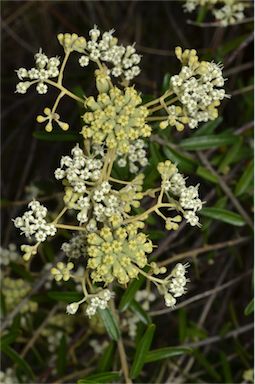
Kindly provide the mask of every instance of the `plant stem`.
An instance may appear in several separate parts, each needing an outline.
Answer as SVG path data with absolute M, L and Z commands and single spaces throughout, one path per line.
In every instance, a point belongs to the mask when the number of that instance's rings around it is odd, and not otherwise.
M 84 99 L 81 98 L 77 96 L 70 91 L 68 90 L 60 84 L 57 83 L 48 79 L 46 80 L 45 81 L 45 82 L 51 85 L 60 90 L 70 97 L 79 102 L 84 103 Z
M 86 228 L 77 226 L 70 225 L 60 224 L 56 224 L 55 227 L 57 228 L 70 230 L 85 231 L 86 231 Z

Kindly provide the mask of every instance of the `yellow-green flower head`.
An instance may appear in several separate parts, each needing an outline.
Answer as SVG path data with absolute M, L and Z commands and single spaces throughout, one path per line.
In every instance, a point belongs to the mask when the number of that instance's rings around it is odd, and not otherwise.
M 151 241 L 147 239 L 146 235 L 142 233 L 138 233 L 139 229 L 144 227 L 144 223 L 138 222 L 129 224 L 125 227 L 121 227 L 116 230 L 113 230 L 106 226 L 102 228 L 99 234 L 93 233 L 89 234 L 87 240 L 89 245 L 87 251 L 89 256 L 88 267 L 94 270 L 91 275 L 94 282 L 98 282 L 102 281 L 106 283 L 110 283 L 115 279 L 121 284 L 126 284 L 131 278 L 136 278 L 139 272 L 137 266 L 142 269 L 147 263 L 147 258 L 146 253 L 152 253 L 152 245 Z
M 163 179 L 169 179 L 173 174 L 177 172 L 177 167 L 169 160 L 168 160 L 164 162 L 160 162 L 157 167 L 158 171 Z
M 80 37 L 76 34 L 75 33 L 71 34 L 67 33 L 63 34 L 64 33 L 61 33 L 57 35 L 57 37 L 59 42 L 63 47 L 65 52 L 78 51 L 76 52 L 83 53 L 85 48 L 86 48 L 86 40 L 84 37 Z
M 85 139 L 91 138 L 94 144 L 102 144 L 105 142 L 107 147 L 112 149 L 116 148 L 119 153 L 123 154 L 129 152 L 129 147 L 132 142 L 140 137 L 146 137 L 150 136 L 151 132 L 150 126 L 146 124 L 145 120 L 148 115 L 148 109 L 140 105 L 142 101 L 141 98 L 137 92 L 133 87 L 128 87 L 123 91 L 113 86 L 108 93 L 100 93 L 96 99 L 92 96 L 87 99 L 85 105 L 91 111 L 85 113 L 83 117 L 85 124 L 82 129 L 82 133 Z
M 8 312 L 15 308 L 26 295 L 30 292 L 31 288 L 31 287 L 28 282 L 27 282 L 22 279 L 13 279 L 9 277 L 5 277 L 2 282 L 2 292 L 5 300 L 5 304 L 7 312 Z M 23 307 L 22 305 L 21 311 L 22 313 L 29 312 L 34 312 L 36 311 L 38 306 L 36 302 L 28 301 Z

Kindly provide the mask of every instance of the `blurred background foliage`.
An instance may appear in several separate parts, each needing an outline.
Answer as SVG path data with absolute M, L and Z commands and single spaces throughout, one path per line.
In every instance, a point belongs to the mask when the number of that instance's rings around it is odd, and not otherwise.
M 161 301 L 157 299 L 146 313 L 134 299 L 135 293 L 143 284 L 143 279 L 134 282 L 126 293 L 120 288 L 116 295 L 121 317 L 127 311 L 136 313 L 140 319 L 136 338 L 133 342 L 126 333 L 123 337 L 134 382 L 236 383 L 244 382 L 243 373 L 253 366 L 252 330 L 253 326 L 252 240 L 253 192 L 253 26 L 251 22 L 225 28 L 197 26 L 187 22 L 191 15 L 184 14 L 181 1 L 2 1 L 2 197 L 1 201 L 2 221 L 2 248 L 13 242 L 19 246 L 22 242 L 10 220 L 19 214 L 35 194 L 53 210 L 57 209 L 59 188 L 55 185 L 53 175 L 62 154 L 68 153 L 74 144 L 81 128 L 80 111 L 75 103 L 64 99 L 59 112 L 72 127 L 67 134 L 56 129 L 52 135 L 46 134 L 35 120 L 36 115 L 52 103 L 54 89 L 41 97 L 32 90 L 25 95 L 14 94 L 17 79 L 14 70 L 32 65 L 34 55 L 40 47 L 50 56 L 63 54 L 55 36 L 61 32 L 72 32 L 85 36 L 94 23 L 102 30 L 115 29 L 120 41 L 131 43 L 135 40 L 138 52 L 142 54 L 142 74 L 137 78 L 136 86 L 146 98 L 157 96 L 167 87 L 170 77 L 178 72 L 179 68 L 173 49 L 178 45 L 184 48 L 195 48 L 203 59 L 224 63 L 227 91 L 232 97 L 224 100 L 219 118 L 192 131 L 188 129 L 181 133 L 171 129 L 155 132 L 149 144 L 149 164 L 145 170 L 145 187 L 155 186 L 159 181 L 156 166 L 159 160 L 169 159 L 177 163 L 180 171 L 189 177 L 192 184 L 200 183 L 200 196 L 206 203 L 201 213 L 202 230 L 182 225 L 177 233 L 165 233 L 162 223 L 153 218 L 148 223 L 147 231 L 158 247 L 153 254 L 161 264 L 169 266 L 178 260 L 191 262 L 189 290 L 183 301 L 173 310 L 165 309 Z M 27 382 L 39 383 L 48 382 L 73 382 L 91 375 L 78 382 L 123 382 L 118 373 L 111 373 L 119 370 L 115 340 L 120 336 L 111 318 L 104 319 L 112 340 L 100 358 L 89 344 L 90 337 L 99 340 L 100 344 L 109 339 L 98 319 L 96 324 L 89 323 L 83 316 L 79 316 L 67 327 L 63 321 L 58 324 L 54 316 L 65 312 L 64 305 L 80 296 L 71 284 L 62 291 L 57 285 L 47 289 L 42 269 L 44 264 L 57 259 L 58 239 L 43 247 L 39 259 L 33 261 L 30 272 L 19 262 L 11 262 L 7 274 L 25 280 L 33 287 L 31 300 L 38 303 L 38 309 L 24 330 L 20 324 L 22 316 L 17 309 L 8 313 L 10 321 L 2 341 L 3 367 L 15 365 L 19 379 L 25 374 Z M 90 95 L 95 92 L 92 76 L 93 67 L 83 69 L 73 60 L 69 61 L 64 82 L 74 93 Z M 62 330 L 54 353 L 47 354 L 49 339 L 43 339 L 43 332 L 53 318 L 53 335 Z M 196 19 L 202 22 L 205 15 L 200 13 Z

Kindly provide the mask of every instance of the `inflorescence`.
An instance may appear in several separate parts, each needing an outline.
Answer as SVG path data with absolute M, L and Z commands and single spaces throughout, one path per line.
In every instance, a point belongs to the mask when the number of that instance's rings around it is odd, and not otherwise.
M 200 7 L 204 7 L 207 9 L 211 10 L 216 22 L 220 25 L 223 26 L 233 25 L 237 23 L 242 21 L 245 17 L 244 11 L 249 5 L 247 1 L 243 0 L 186 0 L 183 6 L 185 12 L 192 12 Z
M 96 26 L 89 31 L 89 39 L 73 34 L 58 34 L 58 40 L 64 50 L 64 59 L 47 57 L 42 51 L 35 55 L 36 66 L 30 70 L 20 68 L 17 73 L 20 80 L 30 79 L 17 84 L 17 92 L 24 94 L 32 83 L 37 84 L 37 91 L 42 94 L 47 92 L 48 85 L 55 87 L 59 93 L 52 108 L 46 107 L 43 114 L 37 117 L 38 123 L 46 123 L 45 130 L 51 133 L 54 121 L 64 131 L 69 130 L 69 124 L 62 122 L 56 110 L 62 97 L 67 96 L 81 104 L 83 124 L 80 134 L 85 147 L 76 144 L 69 155 L 63 155 L 54 177 L 63 183 L 64 193 L 62 211 L 52 220 L 46 208 L 38 201 L 32 201 L 27 212 L 13 220 L 14 224 L 33 244 L 22 244 L 23 258 L 28 261 L 35 255 L 40 244 L 56 234 L 58 230 L 71 231 L 70 240 L 63 243 L 61 247 L 68 261 L 60 261 L 51 268 L 52 277 L 58 282 L 64 282 L 71 279 L 80 284 L 83 297 L 80 301 L 71 303 L 66 307 L 67 314 L 75 314 L 81 306 L 89 317 L 106 308 L 114 296 L 112 283 L 117 282 L 124 286 L 141 274 L 156 285 L 159 294 L 164 296 L 166 306 L 173 307 L 177 298 L 186 293 L 186 273 L 187 265 L 177 264 L 170 274 L 148 258 L 153 250 L 153 244 L 146 232 L 147 220 L 151 214 L 157 215 L 164 223 L 166 230 L 178 230 L 180 223 L 184 220 L 192 226 L 200 226 L 198 212 L 203 207 L 198 192 L 198 186 L 186 186 L 186 179 L 178 170 L 178 166 L 170 161 L 160 162 L 157 168 L 162 182 L 154 188 L 145 190 L 143 169 L 148 163 L 148 141 L 156 128 L 150 123 L 155 121 L 162 130 L 171 125 L 181 131 L 187 126 L 194 129 L 199 123 L 216 119 L 222 98 L 226 97 L 221 66 L 212 62 L 199 61 L 196 51 L 176 48 L 176 55 L 182 66 L 180 73 L 171 77 L 167 91 L 158 98 L 144 103 L 140 93 L 128 83 L 140 73 L 139 63 L 142 57 L 136 53 L 134 45 L 123 46 L 118 44 L 118 39 L 113 36 L 113 30 L 102 34 Z M 84 68 L 92 62 L 96 65 L 95 80 L 97 95 L 80 98 L 63 86 L 63 71 L 71 53 L 79 54 L 79 64 Z M 122 167 L 130 171 L 128 179 L 113 177 L 113 167 L 121 172 Z M 63 220 L 66 213 L 73 221 L 68 224 Z M 150 199 L 152 204 L 143 208 L 143 202 Z M 155 277 L 163 273 L 163 278 Z

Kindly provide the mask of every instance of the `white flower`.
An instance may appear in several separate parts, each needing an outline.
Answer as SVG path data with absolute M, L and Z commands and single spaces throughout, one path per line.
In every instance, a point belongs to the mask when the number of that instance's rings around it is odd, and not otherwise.
M 37 92 L 40 94 L 46 94 L 48 89 L 47 85 L 42 82 L 39 82 L 37 86 L 36 87 Z
M 89 57 L 84 55 L 80 57 L 79 62 L 80 66 L 83 67 L 88 66 L 89 62 Z
M 194 211 L 186 211 L 184 214 L 184 216 L 187 222 L 192 226 L 200 225 L 199 224 L 199 219 L 197 215 L 196 215 Z
M 19 82 L 16 86 L 16 92 L 19 93 L 24 94 L 26 93 L 28 88 L 30 87 L 31 83 L 29 82 Z
M 75 302 L 73 303 L 72 303 L 68 305 L 67 304 L 66 310 L 67 314 L 71 314 L 72 315 L 76 313 L 79 307 L 79 303 Z
M 165 305 L 168 307 L 172 307 L 176 304 L 176 300 L 170 293 L 166 293 L 164 296 L 165 301 Z
M 47 208 L 42 205 L 37 201 L 31 201 L 28 206 L 31 209 L 24 213 L 22 217 L 17 217 L 14 221 L 15 227 L 20 229 L 22 234 L 23 232 L 26 237 L 30 238 L 33 234 L 38 242 L 42 242 L 46 240 L 47 236 L 54 236 L 56 232 L 56 227 L 52 224 L 48 224 L 45 218 L 47 214 Z

